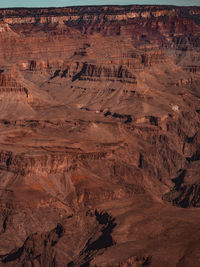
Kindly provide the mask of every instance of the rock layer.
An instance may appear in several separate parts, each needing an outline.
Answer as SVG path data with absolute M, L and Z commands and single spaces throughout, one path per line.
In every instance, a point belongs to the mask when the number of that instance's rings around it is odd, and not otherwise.
M 200 7 L 150 6 L 106 6 L 102 7 L 82 7 L 38 9 L 0 9 L 0 16 L 0 208 L 0 265 L 5 266 L 167 266 L 199 266 L 199 235 L 200 179 L 199 175 L 200 151 L 200 108 L 199 103 L 200 89 L 200 11 Z

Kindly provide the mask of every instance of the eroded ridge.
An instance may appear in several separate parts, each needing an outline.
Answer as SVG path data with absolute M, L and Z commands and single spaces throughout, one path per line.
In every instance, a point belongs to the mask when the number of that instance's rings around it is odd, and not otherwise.
M 200 7 L 151 6 L 98 6 L 85 7 L 26 9 L 0 9 L 0 266 L 110 266 L 114 267 L 137 266 L 200 266 L 199 258 L 200 184 L 199 170 L 200 164 L 200 71 Z

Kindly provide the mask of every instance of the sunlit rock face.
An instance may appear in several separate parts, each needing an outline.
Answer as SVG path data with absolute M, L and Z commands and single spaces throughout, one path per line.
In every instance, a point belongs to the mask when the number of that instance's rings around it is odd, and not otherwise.
M 154 6 L 106 6 L 104 7 L 88 7 L 36 9 L 0 9 L 0 195 L 0 266 L 110 266 L 114 267 L 139 266 L 200 266 L 200 211 L 200 179 L 199 175 L 200 159 L 200 7 L 185 8 Z

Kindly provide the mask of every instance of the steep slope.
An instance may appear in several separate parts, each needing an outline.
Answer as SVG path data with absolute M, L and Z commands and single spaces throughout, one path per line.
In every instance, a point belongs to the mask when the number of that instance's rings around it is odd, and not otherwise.
M 2 266 L 171 266 L 199 266 L 200 253 L 199 236 L 200 179 L 199 175 L 200 161 L 200 64 L 200 7 L 140 6 L 106 6 L 101 7 L 52 8 L 48 9 L 0 9 L 0 186 L 0 258 Z

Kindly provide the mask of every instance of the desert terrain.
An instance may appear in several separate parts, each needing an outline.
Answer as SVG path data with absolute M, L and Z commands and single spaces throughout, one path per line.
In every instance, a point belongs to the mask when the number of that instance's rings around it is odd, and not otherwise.
M 82 7 L 35 9 L 0 9 L 0 266 L 70 267 L 77 266 L 116 267 L 141 266 L 164 267 L 200 267 L 200 82 L 200 7 L 150 6 L 98 6 L 96 7 Z

